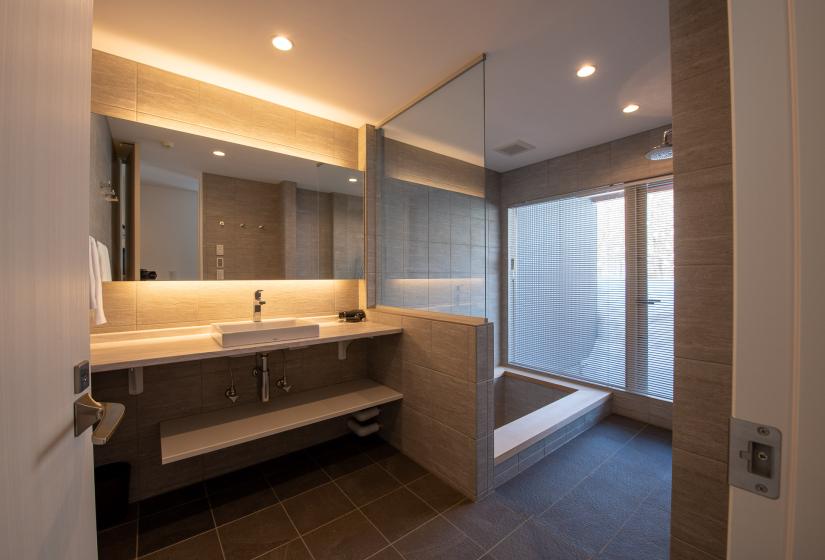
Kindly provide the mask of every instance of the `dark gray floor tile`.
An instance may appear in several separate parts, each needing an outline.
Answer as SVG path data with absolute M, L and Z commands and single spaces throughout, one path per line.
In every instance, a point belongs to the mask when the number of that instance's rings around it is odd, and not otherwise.
M 280 499 L 284 500 L 321 485 L 329 482 L 330 478 L 315 460 L 307 454 L 302 452 L 293 454 L 270 461 L 260 466 L 268 481 Z
M 248 560 L 285 544 L 298 536 L 280 503 L 220 527 L 218 529 L 226 560 Z
M 223 560 L 223 555 L 216 531 L 212 530 L 187 540 L 178 543 L 172 546 L 158 551 L 147 556 L 141 557 L 141 560 Z
M 463 533 L 443 518 L 439 516 L 406 536 L 399 541 L 395 545 L 399 552 L 408 560 L 475 560 L 483 554 L 483 550 Z
M 133 521 L 99 532 L 97 536 L 98 540 L 98 552 L 99 560 L 130 560 L 136 558 L 137 528 L 137 521 Z
M 494 560 L 589 560 L 591 556 L 568 541 L 540 519 L 533 519 L 529 520 L 489 552 L 488 556 Z
M 335 484 L 331 482 L 284 501 L 283 505 L 300 533 L 306 533 L 354 509 L 353 505 L 341 491 L 337 488 Z
M 659 478 L 670 481 L 672 472 L 672 449 L 670 441 L 654 433 L 650 433 L 645 429 L 625 445 L 617 455 L 620 459 L 630 462 L 634 462 L 656 474 Z
M 670 518 L 667 512 L 649 504 L 641 507 L 627 522 L 621 530 L 607 545 L 598 557 L 601 560 L 664 560 L 668 559 L 669 541 L 669 530 Z
M 377 464 L 373 464 L 337 479 L 336 483 L 357 506 L 361 506 L 390 492 L 400 486 L 400 482 L 389 474 Z
M 257 558 L 256 560 L 312 560 L 312 557 L 301 539 L 296 539 L 284 545 Z
M 667 512 L 671 512 L 671 503 L 672 487 L 670 481 L 666 482 L 661 482 L 651 493 L 646 499 L 645 503 L 654 505 L 659 508 Z
M 222 525 L 275 504 L 278 500 L 274 492 L 265 480 L 261 479 L 253 484 L 237 485 L 232 489 L 221 491 L 210 495 L 209 499 L 217 525 Z
M 625 488 L 606 480 L 589 477 L 542 515 L 541 519 L 555 530 L 557 534 L 589 554 L 595 554 L 616 534 L 627 519 L 636 509 L 644 496 L 628 494 Z
M 383 440 L 379 437 L 368 437 L 370 438 L 365 438 L 364 445 L 365 450 L 370 457 L 376 462 L 387 458 L 396 454 L 400 453 L 398 450 Z
M 337 478 L 358 470 L 373 463 L 362 443 L 350 437 L 344 437 L 315 447 L 310 450 L 311 455 L 332 478 Z
M 386 547 L 388 542 L 364 516 L 361 512 L 357 510 L 304 536 L 305 542 L 316 560 L 363 560 Z
M 229 491 L 235 491 L 244 489 L 257 488 L 268 485 L 260 471 L 257 467 L 249 467 L 219 476 L 206 481 L 204 485 L 208 494 L 212 495 Z
M 642 422 L 632 419 L 614 414 L 604 419 L 588 431 L 615 439 L 621 443 L 625 443 L 632 437 L 643 429 L 647 425 Z
M 129 503 L 124 514 L 118 518 L 97 518 L 97 530 L 102 531 L 128 522 L 135 521 L 138 517 L 139 507 L 139 503 Z M 105 517 L 105 514 L 100 516 Z
M 199 482 L 188 486 L 167 492 L 163 494 L 142 500 L 139 505 L 139 512 L 141 517 L 152 515 L 169 508 L 181 505 L 187 502 L 194 501 L 206 497 L 204 486 Z
M 401 453 L 398 453 L 377 462 L 392 475 L 404 484 L 411 482 L 428 473 L 428 471 Z
M 436 515 L 435 511 L 419 498 L 405 488 L 401 488 L 369 504 L 362 509 L 363 513 L 369 518 L 388 540 L 392 542 L 421 525 Z
M 513 510 L 532 515 L 540 514 L 565 495 L 588 474 L 580 469 L 571 468 L 566 462 L 551 455 L 496 489 L 495 493 Z
M 403 560 L 402 555 L 395 550 L 392 546 L 389 546 L 372 556 L 370 556 L 368 560 Z
M 623 495 L 628 505 L 634 509 L 656 488 L 663 482 L 649 463 L 642 463 L 634 461 L 628 461 L 626 457 L 622 457 L 617 455 L 605 462 L 581 484 L 593 486 L 603 492 L 614 494 L 618 497 Z
M 511 509 L 495 494 L 479 502 L 466 501 L 446 512 L 445 517 L 485 549 L 489 549 L 510 533 L 516 526 L 527 518 L 525 514 L 516 512 Z
M 140 518 L 138 529 L 138 551 L 141 556 L 215 528 L 208 502 L 205 498 L 167 509 L 155 514 Z
M 459 492 L 432 474 L 428 474 L 410 483 L 407 488 L 421 498 L 437 511 L 442 512 L 457 504 L 463 500 L 464 496 Z

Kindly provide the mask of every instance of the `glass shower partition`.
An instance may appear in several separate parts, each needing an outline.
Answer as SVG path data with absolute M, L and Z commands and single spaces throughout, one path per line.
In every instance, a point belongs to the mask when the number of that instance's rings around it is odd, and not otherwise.
M 383 124 L 378 130 L 379 159 L 377 199 L 377 304 L 469 316 L 490 317 L 497 308 L 492 297 L 488 297 L 489 283 L 497 284 L 498 242 L 491 243 L 489 231 L 498 240 L 497 185 L 491 185 L 496 175 L 485 169 L 485 143 L 484 64 L 482 60 Z

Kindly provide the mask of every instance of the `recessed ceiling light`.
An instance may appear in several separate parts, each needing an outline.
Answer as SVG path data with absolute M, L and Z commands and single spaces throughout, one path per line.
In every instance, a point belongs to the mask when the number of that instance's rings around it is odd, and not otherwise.
M 621 110 L 625 113 L 632 113 L 638 110 L 639 109 L 639 105 L 632 103 L 631 103 L 627 105 Z
M 219 157 L 223 157 L 226 155 L 225 152 L 219 150 L 215 150 L 211 153 L 215 156 Z
M 357 178 L 353 177 L 352 177 L 347 180 L 351 183 L 355 183 L 359 180 Z
M 275 48 L 282 51 L 288 51 L 293 48 L 293 44 L 291 40 L 284 36 L 278 35 L 272 39 L 272 43 Z
M 591 76 L 595 73 L 596 69 L 593 65 L 586 64 L 580 67 L 577 72 L 577 76 L 582 78 Z

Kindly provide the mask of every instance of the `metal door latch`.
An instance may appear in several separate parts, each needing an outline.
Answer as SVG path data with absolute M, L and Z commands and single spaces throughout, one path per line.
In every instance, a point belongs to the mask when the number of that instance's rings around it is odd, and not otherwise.
M 780 490 L 780 473 L 782 436 L 780 430 L 774 427 L 731 417 L 730 424 L 729 479 L 731 485 L 771 499 L 778 499 Z

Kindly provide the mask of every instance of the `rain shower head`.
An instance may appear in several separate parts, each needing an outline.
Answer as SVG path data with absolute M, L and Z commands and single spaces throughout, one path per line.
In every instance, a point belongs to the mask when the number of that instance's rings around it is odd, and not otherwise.
M 650 149 L 645 155 L 646 158 L 653 161 L 669 159 L 673 158 L 673 148 L 671 140 L 672 134 L 672 129 L 668 129 L 664 132 L 662 143 Z

